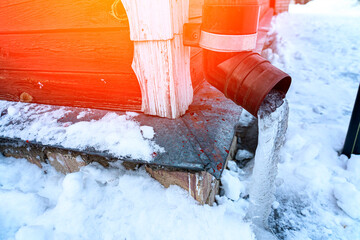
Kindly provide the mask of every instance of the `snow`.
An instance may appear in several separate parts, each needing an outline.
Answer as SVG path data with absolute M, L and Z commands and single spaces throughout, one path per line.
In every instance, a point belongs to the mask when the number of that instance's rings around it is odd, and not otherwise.
M 240 194 L 245 192 L 245 188 L 244 184 L 240 181 L 236 174 L 235 173 L 225 169 L 223 172 L 221 179 L 222 187 L 223 188 L 225 192 L 225 196 L 234 201 L 238 200 L 240 196 Z
M 84 163 L 84 160 L 83 159 L 80 155 L 75 158 L 76 162 L 80 163 Z
M 245 149 L 239 149 L 236 154 L 235 159 L 239 161 L 242 161 L 246 159 L 252 159 L 254 156 L 254 154 Z
M 356 176 L 356 175 L 359 176 L 360 174 L 360 156 L 358 155 L 353 155 L 347 162 L 347 164 L 346 169 L 351 172 Z M 346 157 L 345 155 L 344 157 Z
M 145 138 L 149 139 L 153 139 L 153 138 L 155 134 L 153 127 L 149 126 L 141 126 L 140 129 L 144 137 Z
M 244 211 L 228 213 L 229 209 L 227 205 L 213 207 L 199 205 L 183 190 L 175 186 L 166 189 L 153 179 L 142 169 L 135 171 L 126 171 L 119 162 L 113 164 L 111 168 L 106 169 L 98 164 L 93 164 L 83 167 L 80 172 L 64 175 L 57 172 L 48 165 L 44 165 L 42 169 L 23 160 L 0 157 L 0 164 L 0 231 L 0 239 L 72 239 L 219 239 L 230 239 L 236 236 L 240 236 L 244 239 L 254 239 L 250 224 L 243 221 Z
M 354 185 L 350 183 L 345 181 L 344 183 L 340 183 L 335 185 L 334 188 L 334 195 L 337 200 L 337 205 L 342 209 L 351 217 L 360 219 L 360 191 L 358 191 Z
M 346 167 L 345 176 L 339 176 L 336 180 L 333 192 L 336 200 L 337 205 L 347 214 L 352 218 L 360 220 L 360 160 L 360 155 L 354 155 L 348 160 L 346 156 L 342 155 L 341 157 L 346 163 Z
M 83 111 L 81 112 L 77 115 L 77 119 L 81 119 L 85 117 L 88 113 L 89 112 Z
M 248 112 L 244 109 L 243 108 L 241 116 L 239 120 L 240 125 L 245 127 L 249 126 L 249 124 L 253 121 L 254 117 Z
M 120 115 L 114 112 L 109 112 L 99 120 L 81 121 L 74 123 L 61 121 L 71 110 L 63 107 L 57 108 L 53 108 L 47 105 L 8 102 L 4 101 L 0 101 L 0 113 L 7 113 L 0 120 L 0 135 L 11 138 L 16 137 L 26 141 L 35 142 L 39 142 L 45 145 L 58 145 L 66 148 L 84 150 L 92 148 L 98 151 L 104 151 L 108 152 L 116 157 L 125 157 L 147 161 L 152 161 L 154 152 L 162 152 L 165 150 L 150 139 L 154 138 L 154 130 L 148 126 L 141 126 L 133 118 L 137 116 L 137 113 L 128 112 L 124 115 Z M 82 111 L 77 115 L 76 119 L 83 119 L 90 111 Z M 13 122 L 17 122 L 17 124 L 10 124 Z
M 272 203 L 272 208 L 275 209 L 279 208 L 280 204 L 279 202 L 275 201 Z
M 350 159 L 339 154 L 343 145 L 360 79 L 360 6 L 357 0 L 315 0 L 305 5 L 290 5 L 290 12 L 278 15 L 274 20 L 268 49 L 264 53 L 274 64 L 292 76 L 293 81 L 287 97 L 289 104 L 289 123 L 285 144 L 280 153 L 277 177 L 275 181 L 275 198 L 269 220 L 269 233 L 252 225 L 246 218 L 250 203 L 246 196 L 250 185 L 252 161 L 242 170 L 232 162 L 223 176 L 228 185 L 228 190 L 224 188 L 224 195 L 216 196 L 217 204 L 212 207 L 199 205 L 189 197 L 186 191 L 174 186 L 166 189 L 148 175 L 143 168 L 135 171 L 126 171 L 119 162 L 106 169 L 96 163 L 81 168 L 80 172 L 62 175 L 46 164 L 40 169 L 24 160 L 0 157 L 0 239 L 246 239 L 268 239 L 274 238 L 270 231 L 280 239 L 359 239 L 360 233 L 359 205 L 360 177 L 360 157 L 352 155 Z M 141 127 L 127 114 L 123 116 L 108 115 L 103 123 L 123 124 L 132 130 L 129 134 L 142 142 L 136 142 L 137 147 L 147 146 L 153 151 L 150 139 L 141 133 Z M 59 140 L 49 138 L 40 126 L 51 118 L 46 117 L 25 130 L 24 138 L 41 138 L 50 142 Z M 6 109 L 11 113 L 7 116 L 20 120 L 31 108 L 27 104 L 12 107 L 2 105 L 1 112 Z M 112 142 L 117 137 L 108 132 L 108 137 L 94 142 L 100 144 Z M 51 131 L 64 131 L 68 128 L 50 121 Z M 241 188 L 238 200 L 229 199 L 232 195 L 237 196 Z M 0 129 L 9 128 L 0 122 Z M 130 130 L 116 125 L 125 132 Z M 58 112 L 60 116 L 64 114 L 63 110 Z M 139 154 L 133 147 L 134 154 Z
M 11 106 L 9 107 L 8 107 L 7 111 L 9 115 L 9 116 L 14 117 L 16 115 L 17 111 L 15 107 Z
M 237 172 L 238 168 L 239 169 L 235 161 L 228 161 L 227 167 L 230 171 L 235 172 Z
M 354 156 L 349 160 L 344 156 L 339 156 L 343 145 L 360 79 L 360 6 L 358 1 L 352 0 L 337 1 L 331 0 L 315 0 L 305 5 L 291 5 L 289 12 L 278 16 L 273 23 L 272 38 L 273 42 L 264 54 L 275 65 L 291 75 L 293 80 L 292 85 L 287 96 L 290 111 L 289 118 L 289 125 L 285 144 L 282 150 L 278 170 L 278 177 L 282 183 L 277 186 L 275 196 L 280 205 L 270 216 L 270 229 L 281 239 L 358 239 L 360 235 L 360 221 L 348 215 L 347 211 L 357 212 L 360 206 L 356 198 L 360 185 L 360 175 L 354 174 L 353 170 L 356 169 L 358 157 Z

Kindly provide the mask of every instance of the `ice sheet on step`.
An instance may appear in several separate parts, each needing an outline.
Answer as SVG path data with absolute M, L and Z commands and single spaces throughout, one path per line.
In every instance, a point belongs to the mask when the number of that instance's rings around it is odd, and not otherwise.
M 34 104 L 0 101 L 0 137 L 13 138 L 17 138 L 26 141 L 40 143 L 44 145 L 57 145 L 66 148 L 81 150 L 89 149 L 93 149 L 97 151 L 105 151 L 111 154 L 115 157 L 137 159 L 147 161 L 151 161 L 155 152 L 161 152 L 165 151 L 152 140 L 155 134 L 151 126 L 142 126 L 132 118 L 138 114 L 135 113 L 128 113 L 121 115 L 114 112 L 110 112 L 96 119 L 88 120 L 82 120 L 90 111 L 83 111 L 78 113 L 75 121 L 66 120 L 68 115 L 73 114 L 71 108 Z

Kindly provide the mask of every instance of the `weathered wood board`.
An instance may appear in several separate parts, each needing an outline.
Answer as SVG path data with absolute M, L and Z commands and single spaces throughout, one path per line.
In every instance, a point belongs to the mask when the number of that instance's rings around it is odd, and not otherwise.
M 0 99 L 18 101 L 21 93 L 25 92 L 31 95 L 33 102 L 48 104 L 96 108 L 101 109 L 141 111 L 142 98 L 138 80 L 131 66 L 133 60 L 134 44 L 130 39 L 129 24 L 125 10 L 121 4 L 114 5 L 115 0 L 106 0 L 102 1 L 90 0 L 71 1 L 37 0 L 30 1 L 22 0 L 5 0 L 0 2 Z M 191 68 L 191 76 L 195 89 L 203 80 L 200 53 L 196 52 L 190 62 Z M 201 9 L 200 0 L 191 0 L 190 18 L 199 18 L 198 14 L 194 14 L 193 8 Z M 114 17 L 114 9 L 119 20 Z
M 191 61 L 190 65 L 191 65 L 190 69 L 191 79 L 192 81 L 194 94 L 195 93 L 200 89 L 201 84 L 204 80 L 204 75 L 202 70 L 200 71 L 198 70 L 203 68 L 202 63 L 202 49 L 200 48 L 191 47 Z
M 112 16 L 112 7 L 115 1 L 113 0 L 79 0 L 75 1 L 71 0 L 64 0 L 60 1 L 52 0 L 2 0 L 0 4 L 0 33 L 37 32 L 57 32 L 66 30 L 77 31 L 82 31 L 91 29 L 106 28 L 113 28 L 114 31 L 118 28 L 128 28 L 128 23 L 126 14 L 124 8 L 117 8 L 117 15 L 124 21 L 120 21 Z M 203 0 L 190 0 L 189 17 L 191 20 L 201 18 L 202 14 L 202 10 Z
M 52 147 L 45 147 L 27 143 L 22 144 L 16 141 L 5 141 L 0 138 L 0 153 L 7 157 L 25 158 L 30 162 L 42 168 L 43 164 L 47 163 L 51 165 L 58 171 L 64 174 L 76 172 L 80 170 L 80 168 L 93 162 L 97 162 L 105 167 L 109 167 L 109 161 L 115 161 L 105 157 L 92 155 L 88 155 L 78 152 L 65 150 Z M 171 168 L 165 168 L 157 166 L 146 166 L 145 169 L 151 176 L 162 184 L 166 188 L 172 185 L 176 185 L 184 189 L 200 204 L 207 204 L 211 205 L 215 202 L 215 197 L 218 193 L 219 187 L 219 180 L 207 172 L 203 171 L 190 171 Z M 123 162 L 123 166 L 128 170 L 135 170 L 139 165 L 131 162 Z
M 204 171 L 200 172 L 179 171 L 166 169 L 160 169 L 148 167 L 146 169 L 149 174 L 155 179 L 160 182 L 163 186 L 167 188 L 171 185 L 176 185 L 188 191 L 189 195 L 191 196 L 202 205 L 205 204 L 214 205 L 215 197 L 218 193 L 220 181 L 216 179 L 210 174 Z
M 131 65 L 133 57 L 133 43 L 130 41 L 128 28 L 121 31 L 105 31 L 83 32 L 69 32 L 46 34 L 42 33 L 30 34 L 4 34 L 0 36 L 1 55 L 0 56 L 0 65 L 2 70 L 20 70 L 43 71 L 66 72 L 110 73 L 131 73 Z
M 204 0 L 190 0 L 189 17 L 191 20 L 195 20 L 201 18 L 202 14 L 202 7 L 204 3 Z
M 75 0 L 77 1 L 69 0 L 30 0 L 1 0 L 0 5 L 0 33 L 32 32 L 44 32 L 69 30 L 76 31 L 87 29 L 112 28 L 127 27 L 128 25 L 126 14 L 124 16 L 124 21 L 120 22 L 111 15 L 112 6 L 115 0 Z
M 27 71 L 5 70 L 0 70 L 0 99 L 4 99 L 14 101 L 20 101 L 20 96 L 24 91 L 33 97 L 33 101 L 45 104 L 82 107 L 102 109 L 119 110 L 117 109 L 136 111 L 141 111 L 141 92 L 135 75 L 131 73 L 120 73 L 116 74 L 104 73 L 81 73 L 59 72 Z M 126 84 L 127 88 L 122 87 Z

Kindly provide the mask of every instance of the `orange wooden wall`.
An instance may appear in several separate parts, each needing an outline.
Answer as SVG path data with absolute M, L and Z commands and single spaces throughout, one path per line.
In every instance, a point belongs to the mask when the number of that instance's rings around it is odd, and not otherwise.
M 0 99 L 19 101 L 20 96 L 24 91 L 32 96 L 34 102 L 59 105 L 72 105 L 84 107 L 139 111 L 141 107 L 141 93 L 136 77 L 131 68 L 131 64 L 133 56 L 133 44 L 130 40 L 128 23 L 124 10 L 120 21 L 114 18 L 110 13 L 113 0 L 0 0 Z M 201 49 L 192 48 L 191 70 L 194 87 L 198 86 L 202 79 Z M 192 21 L 201 22 L 201 11 L 203 0 L 190 0 L 190 14 Z M 262 14 L 269 7 L 269 0 L 260 0 L 262 5 Z
M 129 31 L 126 16 L 121 23 L 109 14 L 113 0 L 31 0 L 0 0 L 0 98 L 18 101 L 21 93 L 25 92 L 33 96 L 35 102 L 41 103 L 63 105 L 73 105 L 87 107 L 134 110 L 140 110 L 141 104 L 141 94 L 137 80 L 131 68 L 133 45 L 129 37 Z

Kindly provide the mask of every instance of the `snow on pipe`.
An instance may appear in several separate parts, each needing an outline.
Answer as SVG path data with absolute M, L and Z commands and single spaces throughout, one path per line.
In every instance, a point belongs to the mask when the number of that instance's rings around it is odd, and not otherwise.
M 207 81 L 219 90 L 225 94 L 225 96 L 244 108 L 253 115 L 256 116 L 262 102 L 269 93 L 273 89 L 283 93 L 284 98 L 290 86 L 292 77 L 275 67 L 267 60 L 263 58 L 258 54 L 252 51 L 256 46 L 256 39 L 259 20 L 260 5 L 257 0 L 205 0 L 203 10 L 203 20 L 201 26 L 201 31 L 199 44 L 203 49 L 203 60 L 204 74 Z

